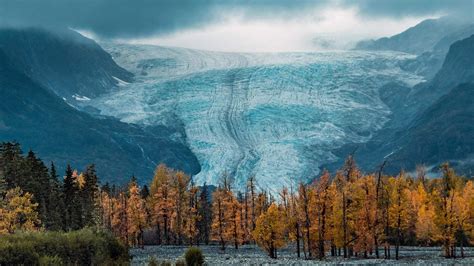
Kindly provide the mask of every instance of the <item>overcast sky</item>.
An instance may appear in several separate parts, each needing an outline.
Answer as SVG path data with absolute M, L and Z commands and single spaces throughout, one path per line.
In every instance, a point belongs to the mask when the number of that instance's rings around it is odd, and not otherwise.
M 347 48 L 360 39 L 373 38 L 395 34 L 427 18 L 434 18 L 445 15 L 453 14 L 473 19 L 474 9 L 474 0 L 324 0 L 318 1 L 292 0 L 128 0 L 0 0 L 0 26 L 57 26 L 74 28 L 87 35 L 96 39 L 175 46 L 222 51 L 300 51 Z

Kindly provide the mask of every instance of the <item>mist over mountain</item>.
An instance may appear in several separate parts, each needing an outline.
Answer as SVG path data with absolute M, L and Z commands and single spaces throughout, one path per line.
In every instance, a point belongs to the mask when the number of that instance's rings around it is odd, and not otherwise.
M 356 44 L 355 50 L 391 50 L 404 52 L 418 55 L 417 57 L 406 61 L 401 67 L 406 70 L 423 76 L 427 79 L 432 79 L 439 69 L 440 70 L 445 58 L 451 44 L 459 40 L 467 38 L 474 33 L 474 24 L 472 19 L 460 18 L 449 16 L 436 19 L 431 19 L 425 20 L 403 32 L 390 37 L 386 37 L 375 40 L 362 41 Z
M 110 56 L 98 44 L 74 31 L 60 28 L 46 30 L 37 28 L 21 28 L 17 29 L 0 29 L 0 47 L 16 68 L 41 85 L 49 89 L 59 96 L 74 104 L 78 101 L 83 101 L 97 96 L 111 90 L 116 90 L 121 82 L 129 82 L 133 81 L 133 75 L 117 65 Z
M 95 117 L 80 111 L 68 104 L 77 93 L 87 97 L 92 97 L 110 89 L 117 89 L 116 82 L 112 77 L 116 75 L 125 79 L 132 75 L 116 65 L 109 55 L 93 42 L 72 31 L 65 37 L 59 37 L 45 30 L 29 29 L 25 30 L 0 30 L 0 97 L 2 101 L 0 108 L 0 141 L 19 141 L 24 147 L 34 149 L 44 161 L 53 161 L 59 166 L 65 167 L 67 163 L 80 169 L 91 163 L 95 163 L 102 180 L 123 183 L 133 175 L 143 180 L 151 176 L 156 165 L 162 162 L 191 174 L 198 172 L 200 167 L 195 158 L 183 141 L 173 138 L 174 131 L 161 126 L 142 128 L 131 124 L 123 123 L 113 118 Z M 76 40 L 70 40 L 69 35 L 75 36 Z M 67 87 L 59 87 L 63 83 Z M 53 48 L 47 46 L 54 44 Z

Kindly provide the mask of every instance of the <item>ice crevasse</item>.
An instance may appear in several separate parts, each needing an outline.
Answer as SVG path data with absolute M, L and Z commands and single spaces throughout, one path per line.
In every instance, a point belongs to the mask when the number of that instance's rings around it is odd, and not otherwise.
M 365 142 L 389 120 L 390 110 L 379 98 L 379 88 L 386 83 L 395 81 L 413 85 L 421 81 L 420 77 L 401 70 L 398 63 L 413 56 L 407 54 L 392 52 L 368 52 L 354 51 L 299 53 L 228 53 L 201 51 L 179 48 L 169 48 L 156 46 L 104 44 L 104 48 L 111 53 L 117 63 L 136 75 L 136 82 L 121 85 L 120 89 L 87 102 L 100 110 L 101 114 L 117 117 L 125 122 L 147 125 L 163 125 L 174 128 L 182 128 L 182 134 L 177 134 L 175 139 L 184 139 L 197 157 L 203 170 L 193 178 L 196 183 L 216 184 L 221 176 L 226 173 L 234 177 L 236 188 L 243 188 L 249 175 L 254 175 L 260 187 L 275 191 L 284 186 L 294 186 L 301 181 L 307 181 L 317 176 L 321 165 L 336 160 L 333 150 L 349 142 Z

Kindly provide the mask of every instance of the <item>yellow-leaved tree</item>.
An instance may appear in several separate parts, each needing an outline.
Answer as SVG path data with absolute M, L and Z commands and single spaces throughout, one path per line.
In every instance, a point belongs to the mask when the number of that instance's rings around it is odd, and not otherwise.
M 18 230 L 27 231 L 33 231 L 38 230 L 40 223 L 37 210 L 38 204 L 32 202 L 32 194 L 23 191 L 18 187 L 16 187 L 7 191 L 4 199 L 4 203 L 0 206 L 0 233 L 9 233 L 11 234 Z
M 285 235 L 286 229 L 286 222 L 283 220 L 284 216 L 283 210 L 280 210 L 278 206 L 273 202 L 268 209 L 259 216 L 256 222 L 256 227 L 252 234 L 255 240 L 259 246 L 266 250 L 271 258 L 277 258 L 277 249 L 285 246 L 287 240 Z
M 146 217 L 145 202 L 141 197 L 139 187 L 133 180 L 129 186 L 129 195 L 127 207 L 128 227 L 128 236 L 129 242 L 132 246 L 143 245 L 143 232 L 146 225 Z
M 430 201 L 429 195 L 426 191 L 424 185 L 420 182 L 418 185 L 416 190 L 411 193 L 411 199 L 413 210 L 416 214 L 415 230 L 417 241 L 427 246 L 437 239 L 437 228 L 434 222 L 435 220 L 435 210 L 433 206 Z

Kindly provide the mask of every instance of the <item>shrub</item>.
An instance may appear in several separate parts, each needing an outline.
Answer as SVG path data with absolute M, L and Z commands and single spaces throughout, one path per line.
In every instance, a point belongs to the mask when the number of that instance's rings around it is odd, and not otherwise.
M 179 259 L 175 262 L 175 266 L 186 266 L 186 263 L 183 261 L 185 260 Z
M 0 265 L 37 265 L 39 260 L 39 256 L 34 250 L 30 243 L 25 243 L 15 244 L 7 243 L 3 241 L 0 241 Z M 0 236 L 0 240 L 3 240 L 4 236 Z
M 195 247 L 191 247 L 185 252 L 185 256 L 186 264 L 189 266 L 199 266 L 204 264 L 204 256 L 202 252 L 199 248 Z
M 57 256 L 44 256 L 39 258 L 39 265 L 42 266 L 53 266 L 64 265 L 64 264 L 61 258 Z
M 160 266 L 172 266 L 171 262 L 167 261 L 162 261 L 160 264 Z
M 129 259 L 128 250 L 118 240 L 108 233 L 100 232 L 96 232 L 90 229 L 85 229 L 81 230 L 64 233 L 58 232 L 41 232 L 19 233 L 11 235 L 5 235 L 0 237 L 0 265 L 15 265 L 19 264 L 28 265 L 36 265 L 40 264 L 49 265 L 71 264 L 88 265 L 93 264 L 98 265 L 115 263 L 114 264 L 128 263 Z
M 150 258 L 149 256 L 148 262 L 148 266 L 159 266 L 158 259 L 157 261 L 156 257 L 152 256 Z

